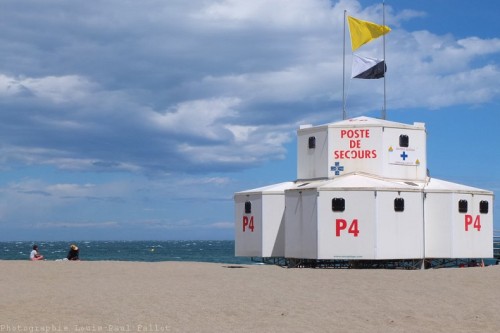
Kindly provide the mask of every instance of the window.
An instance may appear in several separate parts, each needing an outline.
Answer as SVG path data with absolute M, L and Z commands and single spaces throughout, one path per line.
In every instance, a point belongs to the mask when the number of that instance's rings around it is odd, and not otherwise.
M 402 147 L 409 147 L 409 139 L 408 135 L 400 135 L 399 138 L 399 146 Z
M 468 201 L 466 200 L 459 200 L 458 205 L 458 209 L 459 213 L 467 213 L 468 209 Z
M 252 206 L 250 201 L 246 201 L 245 204 L 245 214 L 251 214 L 251 206 Z
M 396 198 L 394 201 L 394 208 L 395 212 L 403 212 L 404 210 L 404 199 L 402 198 Z
M 310 136 L 312 137 L 309 137 L 308 144 L 309 149 L 314 149 L 316 146 L 316 138 L 314 136 Z
M 489 210 L 489 205 L 488 201 L 480 201 L 479 208 L 480 213 L 483 214 L 487 214 Z
M 333 198 L 332 201 L 332 211 L 337 212 L 343 212 L 345 209 L 345 199 L 343 198 Z

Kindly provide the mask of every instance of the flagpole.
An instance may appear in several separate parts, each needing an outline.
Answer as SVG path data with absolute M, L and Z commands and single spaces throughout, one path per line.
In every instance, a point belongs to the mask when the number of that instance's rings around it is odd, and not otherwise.
M 384 74 L 383 78 L 384 78 L 383 82 L 384 88 L 384 95 L 383 106 L 382 119 L 385 120 L 386 118 L 386 70 L 385 70 L 387 62 L 386 60 L 385 43 L 385 36 L 386 34 L 384 32 L 383 37 L 383 49 L 384 69 Z M 385 0 L 383 2 L 383 25 L 385 28 Z
M 346 32 L 346 10 L 344 10 L 344 14 L 343 37 L 343 89 L 342 104 L 343 120 L 346 120 L 345 99 L 345 56 L 346 50 L 345 52 L 346 44 L 345 38 Z

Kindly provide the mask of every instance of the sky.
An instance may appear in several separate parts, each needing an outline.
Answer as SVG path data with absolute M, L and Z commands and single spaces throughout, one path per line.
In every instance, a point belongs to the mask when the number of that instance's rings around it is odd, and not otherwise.
M 301 124 L 318 125 L 342 120 L 343 26 L 344 9 L 350 16 L 382 24 L 382 2 L 363 0 L 250 0 L 145 0 L 70 1 L 4 0 L 0 2 L 0 241 L 23 240 L 109 240 L 234 239 L 234 192 L 296 179 L 296 131 Z M 427 164 L 432 177 L 489 190 L 497 194 L 500 189 L 500 129 L 500 24 L 497 17 L 500 7 L 498 0 L 470 1 L 443 0 L 385 1 L 385 23 L 393 29 L 386 37 L 386 78 L 387 120 L 405 123 L 425 122 L 427 130 Z M 381 117 L 383 80 L 347 80 L 346 117 Z M 378 39 L 360 49 L 360 55 L 383 57 L 383 45 Z M 350 65 L 351 53 L 347 39 L 346 63 Z M 500 220 L 495 215 L 495 229 L 500 229 Z

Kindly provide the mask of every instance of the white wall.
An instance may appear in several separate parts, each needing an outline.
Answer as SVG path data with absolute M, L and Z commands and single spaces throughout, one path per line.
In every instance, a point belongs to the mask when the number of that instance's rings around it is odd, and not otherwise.
M 452 258 L 453 248 L 452 239 L 453 233 L 452 234 L 453 223 L 452 225 L 453 208 L 457 209 L 455 204 L 455 208 L 452 203 L 453 198 L 452 193 L 427 193 L 424 201 L 425 223 L 425 256 L 428 258 Z
M 453 194 L 453 228 L 452 232 L 453 242 L 453 247 L 452 258 L 470 258 L 493 257 L 492 242 L 493 236 L 492 196 L 464 194 Z M 479 213 L 479 202 L 482 200 L 489 200 L 490 213 L 485 215 Z M 468 213 L 458 213 L 458 201 L 462 199 L 468 200 Z M 467 218 L 472 223 L 465 228 Z M 478 228 L 473 227 L 476 221 L 478 222 Z
M 414 259 L 423 258 L 423 201 L 421 192 L 406 192 L 386 191 L 378 191 L 376 199 L 377 203 L 376 224 L 376 259 Z M 404 211 L 398 213 L 394 209 L 394 199 L 399 198 L 404 199 Z
M 280 194 L 263 194 L 262 199 L 263 224 L 262 249 L 262 257 L 285 257 L 285 200 L 284 193 Z
M 298 130 L 297 147 L 297 179 L 311 179 L 324 178 L 328 177 L 328 139 L 327 141 L 328 134 L 328 128 L 325 126 L 308 129 Z M 316 148 L 308 148 L 309 137 L 314 136 L 316 141 Z
M 383 152 L 382 141 L 383 132 L 381 127 L 357 127 L 355 128 L 346 126 L 342 128 L 335 127 L 331 128 L 329 137 L 330 147 L 328 166 L 330 177 L 336 177 L 335 172 L 330 170 L 330 167 L 335 165 L 336 162 L 345 169 L 340 175 L 346 174 L 350 172 L 363 172 L 380 175 L 383 171 L 382 156 Z
M 238 194 L 234 196 L 235 206 L 235 256 L 257 257 L 261 257 L 263 253 L 263 246 L 262 242 L 263 228 L 266 226 L 263 224 L 262 207 L 262 194 Z M 252 232 L 248 225 L 243 232 L 243 219 L 245 218 L 249 221 L 253 218 L 253 230 Z M 251 202 L 252 206 L 252 210 L 251 214 L 245 214 L 245 203 L 247 200 Z
M 394 178 L 425 181 L 427 173 L 426 131 L 423 129 L 416 130 L 393 128 L 385 128 L 383 136 L 383 145 L 381 159 L 384 167 L 381 176 Z M 403 134 L 409 136 L 409 147 L 405 148 L 399 146 L 399 136 Z M 407 156 L 404 161 L 400 155 L 404 152 Z M 392 147 L 392 152 L 388 150 Z
M 313 259 L 317 258 L 317 244 L 318 240 L 317 217 L 317 193 L 314 188 L 313 190 L 290 190 L 285 192 L 285 203 L 286 201 L 285 214 L 286 221 L 285 230 L 285 256 L 289 258 L 298 258 Z
M 482 195 L 470 193 L 444 192 L 432 192 L 426 193 L 425 206 L 425 232 L 426 236 L 425 243 L 426 248 L 425 255 L 429 258 L 491 258 L 493 255 L 493 247 L 492 243 L 493 233 L 493 196 L 489 195 Z M 486 215 L 479 212 L 479 204 L 481 200 L 489 201 L 489 211 Z M 467 200 L 468 204 L 468 213 L 459 213 L 458 208 L 458 202 L 461 200 Z M 466 221 L 471 224 L 466 227 Z
M 318 259 L 374 259 L 376 223 L 375 218 L 375 202 L 374 191 L 329 191 L 319 191 L 320 195 L 318 199 L 319 204 L 318 237 Z M 345 198 L 345 212 L 332 212 L 332 198 Z M 353 224 L 353 220 L 357 220 L 358 233 L 356 237 L 354 232 L 349 233 L 349 229 Z M 342 230 L 342 220 L 345 221 L 346 228 Z M 339 224 L 337 229 L 337 219 Z

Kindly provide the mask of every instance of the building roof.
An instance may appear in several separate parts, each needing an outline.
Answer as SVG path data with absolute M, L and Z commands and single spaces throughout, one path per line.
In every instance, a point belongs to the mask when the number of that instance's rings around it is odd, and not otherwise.
M 419 181 L 398 180 L 383 178 L 375 175 L 363 173 L 352 173 L 340 176 L 333 179 L 295 182 L 292 186 L 284 190 L 298 190 L 315 189 L 318 191 L 367 191 L 371 190 L 384 191 L 428 192 L 442 193 L 446 192 L 479 194 L 492 195 L 493 192 L 477 188 L 446 181 L 434 178 L 428 178 L 425 182 Z
M 415 122 L 413 125 L 401 123 L 380 119 L 363 116 L 353 118 L 336 122 L 325 124 L 317 126 L 307 125 L 303 125 L 300 127 L 302 130 L 311 128 L 312 129 L 319 127 L 325 127 L 323 126 L 334 127 L 387 127 L 394 128 L 417 129 L 425 129 L 425 123 Z
M 258 188 L 252 189 L 247 190 L 235 193 L 235 195 L 242 194 L 252 194 L 256 193 L 269 194 L 275 194 L 284 193 L 285 190 L 291 188 L 295 186 L 295 182 L 281 182 L 283 183 L 279 183 L 266 186 Z

